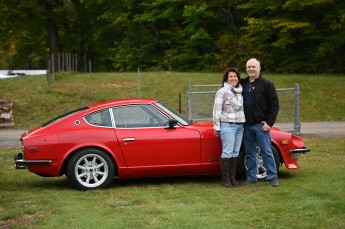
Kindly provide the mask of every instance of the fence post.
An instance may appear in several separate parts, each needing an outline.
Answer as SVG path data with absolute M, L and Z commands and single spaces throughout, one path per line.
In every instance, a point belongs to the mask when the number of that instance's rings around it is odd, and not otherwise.
M 89 60 L 89 65 L 90 79 L 90 97 L 92 102 L 93 98 L 93 93 L 92 90 L 93 92 L 92 85 L 92 75 L 91 64 L 91 60 Z
M 52 53 L 51 56 L 52 60 L 51 62 L 52 70 L 51 68 L 52 72 L 52 80 L 55 81 L 55 66 L 54 53 Z
M 300 107 L 299 103 L 299 99 L 300 93 L 299 84 L 297 83 L 295 83 L 294 92 L 295 92 L 294 101 L 294 133 L 296 134 L 300 134 L 301 123 L 300 122 L 300 111 L 299 107 Z
M 61 72 L 60 59 L 60 52 L 57 52 L 57 62 L 58 60 L 57 67 L 57 72 L 61 73 L 59 72 Z
M 141 95 L 141 89 L 140 91 L 141 87 L 140 82 L 141 84 L 140 79 L 140 67 L 138 67 L 138 97 L 142 96 Z
M 191 99 L 192 94 L 192 90 L 191 79 L 189 79 L 189 90 L 187 98 L 188 96 L 188 106 L 189 120 L 192 120 L 193 118 L 193 110 L 192 97 Z
M 182 113 L 181 102 L 181 93 L 179 93 L 179 113 L 181 114 Z

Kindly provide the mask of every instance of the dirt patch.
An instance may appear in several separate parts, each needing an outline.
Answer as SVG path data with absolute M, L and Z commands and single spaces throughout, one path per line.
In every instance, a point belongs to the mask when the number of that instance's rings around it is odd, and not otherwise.
M 6 220 L 4 221 L 0 221 L 0 228 L 3 229 L 9 229 L 15 227 L 21 227 L 30 228 L 34 228 L 36 217 L 35 215 L 31 215 L 26 214 L 22 215 L 13 219 Z

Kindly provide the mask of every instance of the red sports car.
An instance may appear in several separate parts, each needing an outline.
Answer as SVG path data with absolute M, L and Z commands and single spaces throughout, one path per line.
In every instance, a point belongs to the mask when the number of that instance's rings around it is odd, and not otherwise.
M 212 122 L 192 122 L 159 101 L 154 99 L 128 99 L 104 102 L 81 108 L 58 117 L 34 129 L 28 131 L 21 136 L 22 152 L 14 156 L 16 168 L 26 168 L 30 171 L 39 175 L 47 177 L 66 175 L 75 188 L 82 190 L 108 187 L 115 177 L 122 179 L 140 177 L 192 175 L 220 174 L 220 167 L 221 143 L 220 138 L 214 135 Z M 286 132 L 271 128 L 272 147 L 278 169 L 283 162 L 288 169 L 296 169 L 300 168 L 297 162 L 298 156 L 310 151 L 304 145 L 304 140 L 288 132 Z M 241 149 L 238 171 L 239 178 L 244 178 L 246 170 L 244 153 Z M 266 174 L 258 149 L 259 158 L 258 162 L 259 166 L 258 178 L 264 178 Z

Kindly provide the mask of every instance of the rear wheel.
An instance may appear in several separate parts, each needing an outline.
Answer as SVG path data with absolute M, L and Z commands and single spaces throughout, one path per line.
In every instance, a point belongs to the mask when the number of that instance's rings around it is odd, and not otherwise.
M 244 148 L 242 147 L 239 154 L 238 158 L 237 173 L 237 179 L 245 180 L 246 178 L 246 174 L 247 170 L 245 154 Z M 256 175 L 258 180 L 265 179 L 267 176 L 266 169 L 264 165 L 262 157 L 259 148 L 258 151 L 258 170 L 257 175 Z M 279 171 L 280 163 L 280 156 L 278 150 L 273 146 L 271 147 L 275 162 L 276 166 L 277 172 Z
M 84 149 L 77 152 L 70 160 L 67 167 L 67 177 L 74 187 L 80 190 L 84 190 L 100 188 L 104 188 L 108 186 L 112 182 L 114 175 L 115 169 L 114 164 L 109 156 L 104 152 L 98 149 Z

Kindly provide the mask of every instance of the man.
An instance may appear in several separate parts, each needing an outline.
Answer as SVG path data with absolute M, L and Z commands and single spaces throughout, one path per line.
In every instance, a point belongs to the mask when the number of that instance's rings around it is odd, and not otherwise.
M 273 125 L 278 114 L 279 108 L 279 102 L 274 83 L 261 76 L 260 72 L 261 68 L 259 60 L 252 58 L 247 61 L 246 66 L 248 77 L 240 81 L 243 88 L 244 110 L 246 121 L 244 128 L 244 147 L 246 156 L 247 172 L 247 177 L 246 184 L 251 184 L 257 182 L 257 157 L 256 146 L 259 146 L 261 154 L 267 174 L 266 179 L 270 182 L 273 187 L 278 187 L 279 185 L 276 166 L 273 154 L 271 148 L 271 144 L 270 129 Z

